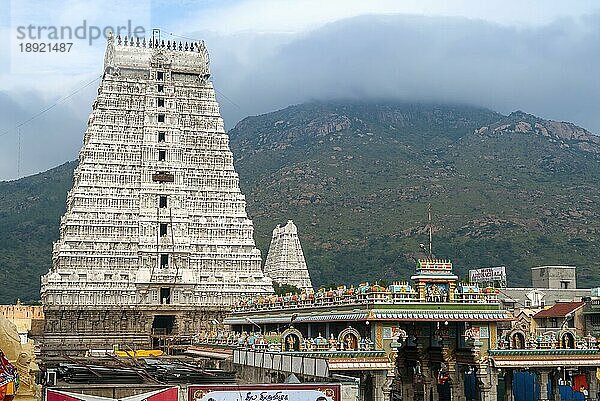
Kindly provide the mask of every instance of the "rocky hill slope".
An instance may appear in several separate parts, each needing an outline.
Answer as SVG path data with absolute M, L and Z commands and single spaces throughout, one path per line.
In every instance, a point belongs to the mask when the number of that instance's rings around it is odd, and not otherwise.
M 237 166 L 257 230 L 257 241 L 263 252 L 268 246 L 269 232 L 276 223 L 291 218 L 297 223 L 311 273 L 318 284 L 364 280 L 408 278 L 413 271 L 414 258 L 421 256 L 418 243 L 427 243 L 426 215 L 428 202 L 432 204 L 435 228 L 434 251 L 437 256 L 452 258 L 461 275 L 468 269 L 483 266 L 506 265 L 511 285 L 529 285 L 529 267 L 542 264 L 573 264 L 579 266 L 580 285 L 600 285 L 597 273 L 600 269 L 600 196 L 597 190 L 600 174 L 599 138 L 572 124 L 545 120 L 520 112 L 505 116 L 488 110 L 470 107 L 408 104 L 310 103 L 243 120 L 230 133 Z
M 434 223 L 434 254 L 451 258 L 461 276 L 470 268 L 506 264 L 511 285 L 528 285 L 529 267 L 542 264 L 577 264 L 581 285 L 600 286 L 600 195 L 597 189 L 600 176 L 600 145 L 598 137 L 570 123 L 548 121 L 518 111 L 506 116 L 488 110 L 474 107 L 418 104 L 329 102 L 298 105 L 264 115 L 243 119 L 229 134 L 249 213 L 255 223 L 257 245 L 266 253 L 273 227 L 292 218 L 297 225 L 314 284 L 345 283 L 381 279 L 407 279 L 413 271 L 414 259 L 422 255 L 418 243 L 427 243 L 427 204 L 432 204 Z M 51 242 L 58 234 L 58 224 L 72 176 L 73 162 L 38 175 L 11 182 L 0 182 L 0 276 L 7 285 L 0 294 L 0 302 L 11 302 L 17 297 L 37 299 L 40 276 L 51 264 Z

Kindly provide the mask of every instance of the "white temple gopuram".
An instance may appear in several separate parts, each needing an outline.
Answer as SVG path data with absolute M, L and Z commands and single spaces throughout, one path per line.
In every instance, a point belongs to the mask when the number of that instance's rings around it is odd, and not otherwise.
M 306 262 L 304 256 L 299 239 L 297 227 L 292 220 L 288 220 L 287 224 L 282 227 L 279 224 L 273 231 L 272 238 L 265 265 L 265 274 L 280 284 L 287 284 L 292 285 L 300 289 L 308 289 L 312 290 L 312 285 Z
M 220 321 L 221 312 L 240 299 L 274 292 L 270 280 L 261 270 L 261 255 L 254 242 L 252 221 L 247 217 L 245 197 L 240 190 L 238 177 L 209 73 L 209 55 L 203 42 L 191 43 L 125 38 L 109 36 L 105 56 L 103 78 L 93 105 L 74 177 L 73 187 L 67 196 L 67 209 L 60 226 L 60 239 L 54 244 L 52 269 L 42 278 L 41 295 L 46 315 L 45 333 L 47 349 L 52 349 L 52 343 L 76 333 L 82 348 L 121 344 L 147 346 L 149 336 L 195 334 Z

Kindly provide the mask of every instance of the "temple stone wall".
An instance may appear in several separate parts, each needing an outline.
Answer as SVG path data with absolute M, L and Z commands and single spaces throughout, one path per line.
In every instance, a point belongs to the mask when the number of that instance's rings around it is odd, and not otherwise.
M 221 323 L 227 311 L 218 308 L 168 307 L 142 307 L 134 309 L 126 307 L 105 309 L 101 308 L 75 308 L 68 306 L 46 307 L 45 327 L 41 347 L 42 353 L 47 356 L 64 354 L 79 355 L 85 354 L 89 350 L 110 350 L 116 347 L 120 349 L 140 349 L 163 348 L 168 344 L 160 339 L 165 339 L 189 337 L 214 330 L 215 322 Z M 168 327 L 156 327 L 160 319 L 165 317 L 172 320 Z

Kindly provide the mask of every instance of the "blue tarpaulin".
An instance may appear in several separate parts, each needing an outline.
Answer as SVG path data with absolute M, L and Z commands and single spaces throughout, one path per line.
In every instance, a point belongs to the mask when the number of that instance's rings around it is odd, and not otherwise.
M 560 397 L 561 401 L 585 401 L 585 397 L 583 393 L 578 391 L 574 391 L 572 387 L 568 385 L 559 385 L 559 389 Z
M 514 400 L 517 401 L 538 401 L 539 399 L 540 390 L 537 375 L 527 371 L 515 371 L 513 374 L 513 381 L 512 385 Z

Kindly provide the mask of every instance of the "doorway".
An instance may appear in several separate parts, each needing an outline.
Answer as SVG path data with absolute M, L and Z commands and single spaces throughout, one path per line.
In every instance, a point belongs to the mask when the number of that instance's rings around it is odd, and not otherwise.
M 444 381 L 446 382 L 440 384 L 439 382 L 437 385 L 438 397 L 439 401 L 451 401 L 452 397 L 451 396 L 451 384 L 449 380 Z
M 160 303 L 163 304 L 170 304 L 170 300 L 171 290 L 170 288 L 160 288 Z
M 172 334 L 175 322 L 175 315 L 158 315 L 154 317 L 152 327 L 154 335 L 168 335 Z
M 152 343 L 153 349 L 161 349 L 165 348 L 167 339 L 166 337 L 172 334 L 174 329 L 175 323 L 175 315 L 157 315 L 153 317 L 152 330 Z

